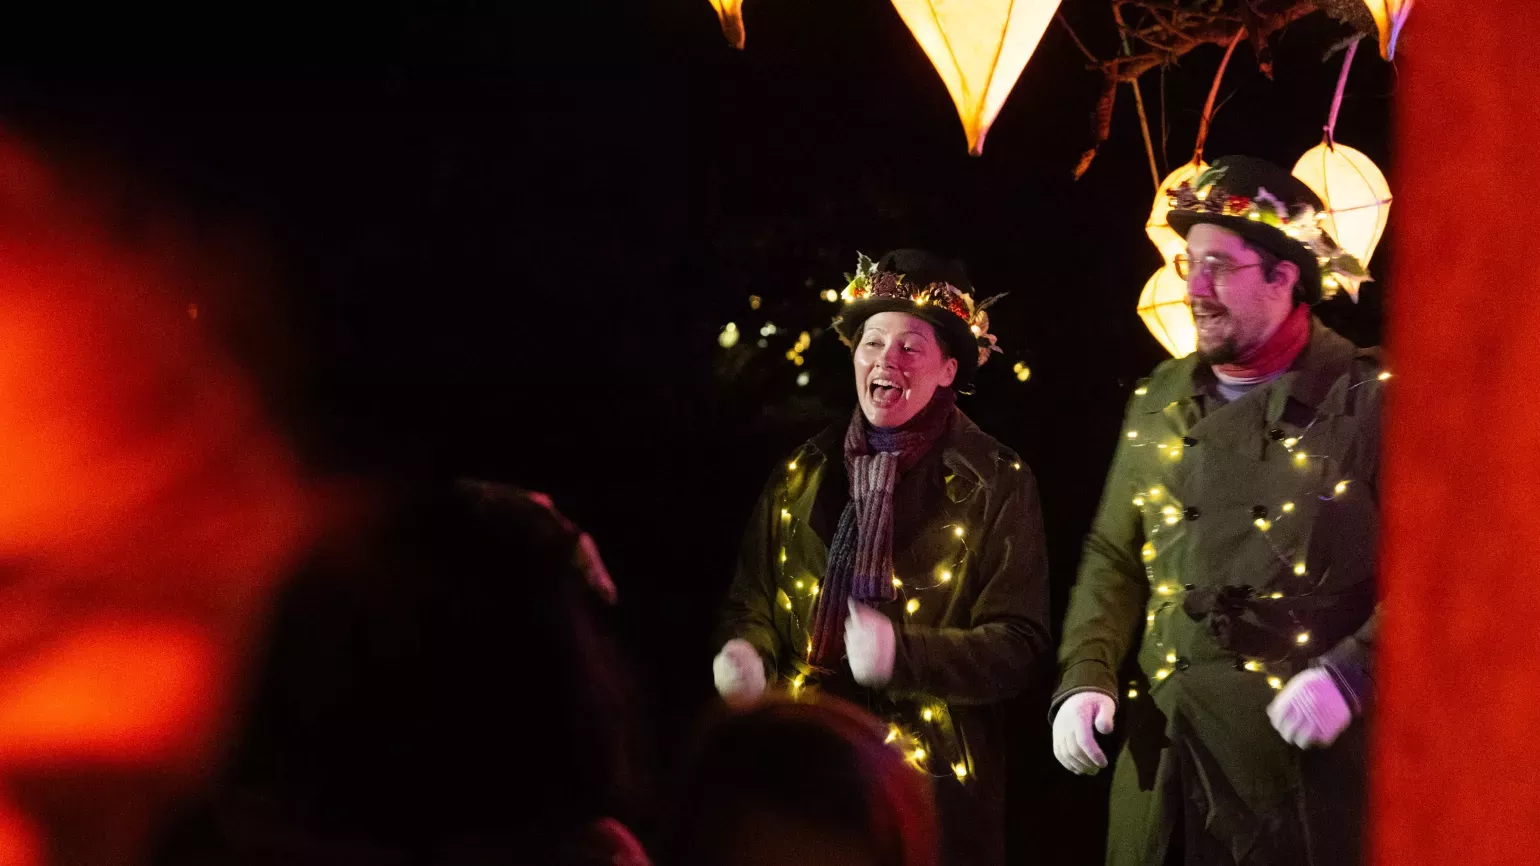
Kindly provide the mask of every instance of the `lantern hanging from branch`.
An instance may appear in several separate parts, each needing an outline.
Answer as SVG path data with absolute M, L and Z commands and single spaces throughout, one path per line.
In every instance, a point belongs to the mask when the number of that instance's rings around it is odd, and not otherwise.
M 1173 264 L 1169 262 L 1147 281 L 1138 302 L 1138 314 L 1152 334 L 1173 357 L 1184 357 L 1196 350 L 1197 340 L 1196 326 L 1190 309 L 1186 303 L 1186 283 L 1176 272 Z
M 1182 183 L 1193 181 L 1210 166 L 1199 158 L 1173 171 L 1159 186 L 1146 227 L 1147 236 L 1160 252 L 1164 261 L 1169 264 L 1175 256 L 1185 250 L 1186 242 L 1167 222 L 1167 216 L 1170 210 L 1169 192 Z
M 893 0 L 894 6 L 938 72 L 953 99 L 966 133 L 970 155 L 980 155 L 988 130 L 1059 6 L 1059 0 Z
M 1388 61 L 1393 59 L 1397 40 L 1402 27 L 1413 5 L 1414 0 L 1364 0 L 1378 28 L 1380 52 L 1382 57 Z
M 710 0 L 711 4 L 718 16 L 724 35 L 732 46 L 740 50 L 744 48 L 745 34 L 742 18 L 742 0 Z
M 1341 247 L 1355 256 L 1361 264 L 1367 265 L 1385 229 L 1392 198 L 1385 176 L 1370 158 L 1356 149 L 1329 141 L 1324 141 L 1301 156 L 1293 170 L 1293 175 L 1312 189 L 1325 203 L 1327 210 L 1322 216 L 1321 226 Z

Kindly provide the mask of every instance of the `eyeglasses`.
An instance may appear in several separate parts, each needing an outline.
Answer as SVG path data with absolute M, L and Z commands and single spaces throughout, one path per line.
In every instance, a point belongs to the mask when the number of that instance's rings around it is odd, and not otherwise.
M 1233 273 L 1252 267 L 1260 267 L 1263 263 L 1255 262 L 1244 264 L 1236 264 L 1225 259 L 1208 255 L 1197 261 L 1184 253 L 1176 256 L 1174 260 L 1175 269 L 1179 277 L 1189 281 L 1199 273 L 1207 274 L 1214 283 L 1222 283 Z

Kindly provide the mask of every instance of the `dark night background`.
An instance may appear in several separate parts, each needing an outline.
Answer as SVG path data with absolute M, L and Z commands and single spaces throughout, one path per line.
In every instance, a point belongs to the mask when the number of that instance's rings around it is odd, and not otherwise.
M 1099 81 L 1060 25 L 1051 26 L 989 134 L 983 157 L 971 158 L 946 89 L 890 4 L 876 0 L 747 0 L 745 52 L 727 47 L 707 0 L 537 4 L 510 2 L 381 3 L 361 10 L 235 6 L 195 14 L 133 10 L 83 29 L 65 11 L 38 42 L 18 39 L 0 76 L 0 115 L 9 128 L 63 163 L 126 178 L 127 200 L 152 201 L 213 240 L 231 239 L 266 262 L 269 292 L 232 308 L 196 297 L 212 326 L 226 328 L 308 460 L 325 472 L 470 474 L 542 489 L 597 539 L 622 593 L 622 630 L 638 674 L 655 777 L 666 781 L 686 733 L 711 695 L 709 630 L 745 516 L 771 465 L 804 438 L 850 410 L 849 363 L 830 333 L 815 338 L 804 389 L 783 354 L 797 331 L 823 325 L 834 310 L 816 292 L 841 286 L 858 253 L 921 245 L 963 258 L 981 294 L 1010 293 L 991 313 L 1006 354 L 986 367 L 964 411 L 1023 456 L 1040 479 L 1059 616 L 1130 386 L 1164 356 L 1133 311 L 1140 288 L 1160 262 L 1141 230 L 1154 192 L 1129 91 L 1121 92 L 1111 140 L 1080 182 L 1070 172 L 1087 145 Z M 1316 14 L 1277 37 L 1275 81 L 1264 78 L 1244 45 L 1229 68 L 1206 154 L 1247 152 L 1287 164 L 1318 141 L 1341 59 L 1321 59 L 1346 28 Z M 1019 733 L 1011 808 L 1014 856 L 1022 863 L 1098 863 L 1107 778 L 1075 779 L 1052 762 L 1044 713 L 1048 682 L 1013 707 Z M 1386 167 L 1394 72 L 1365 45 L 1350 80 L 1337 135 Z M 1220 48 L 1195 51 L 1165 73 L 1168 169 L 1186 161 Z M 1321 315 L 1359 343 L 1378 342 L 1381 289 L 1391 282 L 1385 243 L 1361 304 L 1328 303 Z M 1109 9 L 1101 0 L 1066 0 L 1064 11 L 1082 38 L 1105 57 L 1115 44 Z M 757 354 L 751 345 L 766 318 L 788 329 Z M 715 336 L 731 320 L 746 333 L 737 350 L 724 352 Z M 1159 72 L 1143 82 L 1153 121 L 1159 123 Z M 1027 384 L 1010 375 L 1016 360 L 1033 368 Z M 644 835 L 658 816 L 638 816 Z

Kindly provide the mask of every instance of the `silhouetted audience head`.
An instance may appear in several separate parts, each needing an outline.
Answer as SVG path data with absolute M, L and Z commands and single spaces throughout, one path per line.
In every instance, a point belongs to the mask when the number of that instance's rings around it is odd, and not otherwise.
M 931 866 L 937 862 L 937 838 L 931 780 L 885 743 L 886 729 L 877 719 L 851 705 L 826 696 L 801 702 L 777 698 L 748 710 L 725 715 L 710 725 L 699 743 L 677 805 L 671 862 L 678 866 L 767 866 L 773 864 L 816 866 Z

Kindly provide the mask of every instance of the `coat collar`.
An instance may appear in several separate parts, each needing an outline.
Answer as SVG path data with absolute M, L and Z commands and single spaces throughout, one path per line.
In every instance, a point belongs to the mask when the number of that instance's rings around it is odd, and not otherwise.
M 1310 340 L 1287 370 L 1280 376 L 1279 386 L 1275 391 L 1275 405 L 1270 404 L 1268 416 L 1275 418 L 1282 412 L 1285 400 L 1297 401 L 1310 410 L 1318 410 L 1329 395 L 1335 381 L 1342 376 L 1358 350 L 1352 343 L 1327 327 L 1317 318 L 1312 315 Z M 1187 396 L 1196 399 L 1212 396 L 1216 380 L 1210 366 L 1193 353 L 1176 361 L 1181 380 L 1187 383 Z

